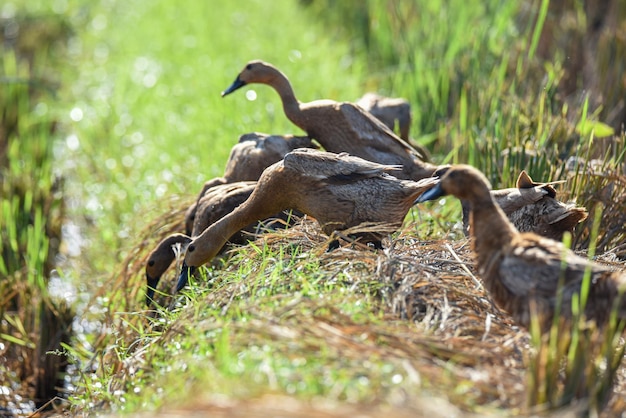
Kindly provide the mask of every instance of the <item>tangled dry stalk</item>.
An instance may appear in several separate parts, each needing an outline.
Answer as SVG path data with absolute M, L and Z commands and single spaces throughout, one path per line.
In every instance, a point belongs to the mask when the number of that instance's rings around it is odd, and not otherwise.
M 103 333 L 98 343 L 102 347 L 119 342 L 120 336 L 126 340 L 126 347 L 136 347 L 130 359 L 121 360 L 115 356 L 105 357 L 103 361 L 116 372 L 111 384 L 121 388 L 129 375 L 139 368 L 150 368 L 150 345 L 164 343 L 177 336 L 220 329 L 227 324 L 232 351 L 273 340 L 274 355 L 290 357 L 295 352 L 315 352 L 323 349 L 337 366 L 355 370 L 373 357 L 400 363 L 415 384 L 432 393 L 448 407 L 441 412 L 453 417 L 461 411 L 503 409 L 512 414 L 530 412 L 527 406 L 528 366 L 532 351 L 529 334 L 515 325 L 510 317 L 493 305 L 475 274 L 468 240 L 424 240 L 417 236 L 413 225 L 409 224 L 394 238 L 384 243 L 386 250 L 373 251 L 358 244 L 344 246 L 332 252 L 325 251 L 329 240 L 319 229 L 315 221 L 305 217 L 295 227 L 263 235 L 251 245 L 238 247 L 224 267 L 209 274 L 213 289 L 198 298 L 203 305 L 221 308 L 222 316 L 196 322 L 193 309 L 183 310 L 177 320 L 162 329 L 162 333 L 152 340 L 138 342 L 136 329 L 148 326 L 148 315 L 130 315 L 120 320 L 119 311 L 106 314 L 107 325 L 116 329 L 116 342 Z M 319 274 L 327 281 L 342 281 L 358 301 L 362 295 L 376 295 L 379 320 L 373 322 L 356 320 L 324 298 L 294 297 L 293 292 L 273 295 L 276 308 L 271 310 L 249 306 L 246 323 L 226 322 L 224 316 L 234 300 L 244 300 L 264 286 L 289 286 L 290 275 L 310 260 L 305 254 L 312 254 L 319 259 Z M 126 306 L 128 312 L 136 312 L 145 285 L 143 270 L 150 247 L 166 235 L 181 228 L 182 210 L 173 210 L 146 229 L 146 237 L 134 252 L 130 253 L 114 285 L 121 300 L 109 306 Z M 424 400 L 397 394 L 371 400 L 373 414 L 391 403 L 398 413 L 424 410 Z M 609 415 L 625 409 L 626 366 L 622 365 L 619 371 L 611 403 L 606 410 Z M 284 257 L 279 282 L 268 283 L 266 272 L 273 268 L 272 260 L 263 260 L 263 246 L 275 253 L 282 248 Z M 261 270 L 244 280 L 216 284 L 222 274 L 236 273 L 242 263 L 250 261 Z M 241 416 L 253 406 L 270 410 L 275 407 L 263 396 L 253 401 L 228 400 L 228 405 L 235 403 Z M 292 406 L 304 416 L 330 416 L 303 401 L 294 400 Z M 205 399 L 197 408 L 218 413 L 233 412 L 217 399 Z M 165 281 L 174 284 L 177 269 L 171 268 Z M 161 295 L 162 306 L 172 305 L 171 297 Z M 618 267 L 624 268 L 611 254 L 608 258 Z

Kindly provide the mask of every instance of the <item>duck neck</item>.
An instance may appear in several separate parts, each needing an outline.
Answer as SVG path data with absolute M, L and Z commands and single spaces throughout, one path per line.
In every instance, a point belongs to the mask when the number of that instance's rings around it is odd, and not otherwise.
M 270 84 L 280 96 L 283 107 L 284 113 L 292 123 L 306 131 L 306 124 L 301 111 L 300 103 L 297 99 L 288 78 L 283 73 L 276 69 L 274 76 Z
M 216 222 L 206 229 L 193 241 L 194 249 L 193 253 L 188 253 L 187 262 L 188 265 L 197 267 L 210 261 L 218 254 L 221 249 L 234 234 L 254 222 L 265 219 L 282 210 L 287 209 L 282 207 L 277 207 L 278 203 L 275 199 L 269 205 L 264 201 L 257 200 L 254 193 L 243 203 L 233 211 Z
M 480 269 L 485 266 L 494 254 L 499 253 L 501 249 L 509 246 L 512 239 L 518 232 L 497 204 L 490 197 L 486 200 L 470 203 L 470 228 L 471 234 L 474 238 L 472 244 L 478 260 L 478 265 Z
M 187 265 L 197 267 L 211 261 L 220 251 L 230 238 L 233 235 L 247 225 L 243 217 L 238 215 L 238 211 L 233 211 L 213 224 L 202 232 L 193 242 L 194 250 L 188 258 Z

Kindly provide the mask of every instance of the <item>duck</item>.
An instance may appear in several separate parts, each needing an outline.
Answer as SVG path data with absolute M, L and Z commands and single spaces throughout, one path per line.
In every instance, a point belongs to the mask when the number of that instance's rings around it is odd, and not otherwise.
M 372 92 L 368 92 L 356 101 L 356 104 L 374 116 L 392 130 L 395 130 L 397 123 L 398 133 L 399 137 L 409 142 L 409 135 L 412 118 L 411 113 L 411 105 L 405 98 L 388 97 Z
M 168 236 L 158 243 L 156 247 L 152 250 L 148 256 L 145 269 L 145 274 L 147 286 L 145 304 L 150 307 L 154 298 L 154 294 L 161 277 L 169 267 L 176 257 L 177 247 L 181 250 L 193 240 L 189 235 L 181 233 L 175 233 Z
M 247 84 L 258 83 L 272 87 L 280 96 L 285 114 L 291 122 L 306 132 L 309 137 L 316 140 L 326 151 L 336 153 L 348 152 L 348 154 L 385 165 L 399 165 L 402 169 L 395 173 L 395 178 L 417 180 L 431 176 L 438 167 L 423 160 L 423 156 L 405 140 L 399 137 L 383 123 L 356 104 L 349 102 L 338 102 L 331 100 L 318 100 L 306 103 L 300 102 L 296 97 L 291 84 L 287 76 L 271 64 L 260 60 L 254 60 L 247 63 L 231 85 L 221 93 L 223 98 Z
M 437 184 L 419 197 L 418 202 L 433 200 L 445 195 L 451 195 L 468 202 L 471 243 L 479 275 L 482 279 L 487 290 L 497 306 L 509 313 L 520 326 L 530 329 L 532 317 L 535 313 L 543 333 L 548 331 L 556 313 L 558 298 L 562 297 L 559 317 L 569 321 L 573 318 L 572 301 L 580 295 L 586 270 L 590 272 L 591 279 L 587 302 L 584 311 L 585 318 L 603 327 L 608 322 L 612 307 L 616 304 L 619 318 L 626 319 L 626 301 L 622 296 L 626 288 L 626 272 L 615 270 L 577 255 L 560 242 L 531 232 L 519 232 L 507 217 L 490 192 L 491 186 L 484 174 L 470 165 L 456 165 L 449 168 Z M 558 289 L 562 279 L 562 290 Z
M 299 148 L 318 148 L 308 136 L 282 135 L 257 132 L 243 134 L 239 138 L 238 143 L 233 146 L 226 164 L 224 175 L 205 182 L 194 204 L 189 207 L 185 215 L 185 234 L 191 235 L 198 204 L 208 190 L 218 185 L 247 181 L 257 181 L 264 169 L 283 158 L 286 153 Z
M 561 180 L 550 182 L 535 182 L 524 169 L 517 178 L 516 187 L 493 190 L 489 192 L 519 232 L 534 232 L 545 237 L 561 241 L 566 232 L 573 233 L 574 227 L 589 217 L 586 208 L 577 206 L 573 203 L 565 203 L 556 199 L 556 191 L 553 186 L 565 182 Z M 469 204 L 461 200 L 463 217 L 463 230 L 465 235 L 469 237 Z M 443 170 L 438 170 L 437 175 L 441 175 Z
M 354 235 L 364 243 L 372 243 L 375 248 L 382 248 L 381 241 L 384 235 L 394 232 L 402 225 L 405 217 L 419 195 L 439 180 L 433 177 L 415 181 L 399 179 L 389 174 L 400 171 L 400 167 L 380 164 L 344 153 L 337 154 L 329 152 L 305 148 L 295 150 L 285 155 L 284 159 L 267 168 L 263 173 L 250 197 L 233 211 L 213 224 L 190 242 L 187 248 L 177 287 L 178 292 L 187 284 L 189 276 L 199 267 L 213 259 L 220 249 L 233 233 L 254 221 L 287 209 L 295 209 L 317 220 L 323 232 L 332 237 L 335 231 L 340 231 L 364 224 L 368 224 L 370 231 Z
M 146 303 L 149 307 L 153 299 L 155 290 L 162 276 L 176 258 L 175 244 L 179 244 L 182 250 L 197 236 L 208 227 L 232 211 L 248 199 L 256 186 L 256 181 L 248 181 L 246 182 L 237 182 L 217 185 L 207 190 L 197 204 L 197 211 L 191 233 L 175 233 L 168 236 L 158 243 L 148 256 L 146 264 L 145 273 L 147 284 Z M 294 222 L 298 217 L 298 213 L 286 213 L 280 211 L 264 218 L 260 218 L 259 222 L 253 221 L 234 232 L 219 250 L 220 253 L 226 248 L 226 244 L 244 244 L 250 237 L 258 234 L 264 230 L 270 230 L 286 226 Z

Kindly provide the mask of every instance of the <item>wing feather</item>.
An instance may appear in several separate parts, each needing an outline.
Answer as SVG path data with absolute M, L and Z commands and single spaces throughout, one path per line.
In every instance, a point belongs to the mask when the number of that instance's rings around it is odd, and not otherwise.
M 503 285 L 516 295 L 534 294 L 540 297 L 552 297 L 556 294 L 559 281 L 553 278 L 563 277 L 563 285 L 568 286 L 577 286 L 582 282 L 586 269 L 590 269 L 592 274 L 610 271 L 610 269 L 590 261 L 566 250 L 562 244 L 541 238 L 533 240 L 527 240 L 515 247 L 511 253 L 504 257 L 500 266 L 500 275 Z
M 320 179 L 341 178 L 348 178 L 352 176 L 356 176 L 360 178 L 377 176 L 389 172 L 399 171 L 403 167 L 396 165 L 385 165 L 372 162 L 345 153 L 337 154 L 309 149 L 297 149 L 285 155 L 284 160 L 285 167 Z

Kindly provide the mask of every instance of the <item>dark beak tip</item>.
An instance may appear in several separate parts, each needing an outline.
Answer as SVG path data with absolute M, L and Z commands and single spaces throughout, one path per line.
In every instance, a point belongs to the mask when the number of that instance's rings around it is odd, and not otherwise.
M 176 291 L 177 293 L 181 291 L 186 285 L 188 281 L 188 277 L 187 273 L 181 273 L 178 280 L 176 288 Z
M 147 307 L 151 307 L 153 301 L 155 290 L 149 287 L 146 293 L 146 300 L 145 302 Z
M 226 90 L 222 91 L 221 96 L 223 97 L 229 94 L 246 85 L 246 83 L 242 81 L 238 77 Z
M 178 292 L 182 290 L 187 284 L 189 279 L 189 276 L 193 274 L 195 270 L 195 267 L 188 267 L 186 263 L 183 263 L 179 277 L 176 288 L 176 292 Z
M 160 279 L 160 277 L 154 278 L 150 277 L 147 273 L 146 276 L 147 281 L 146 300 L 146 304 L 149 308 L 151 306 L 154 296 L 156 288 Z

